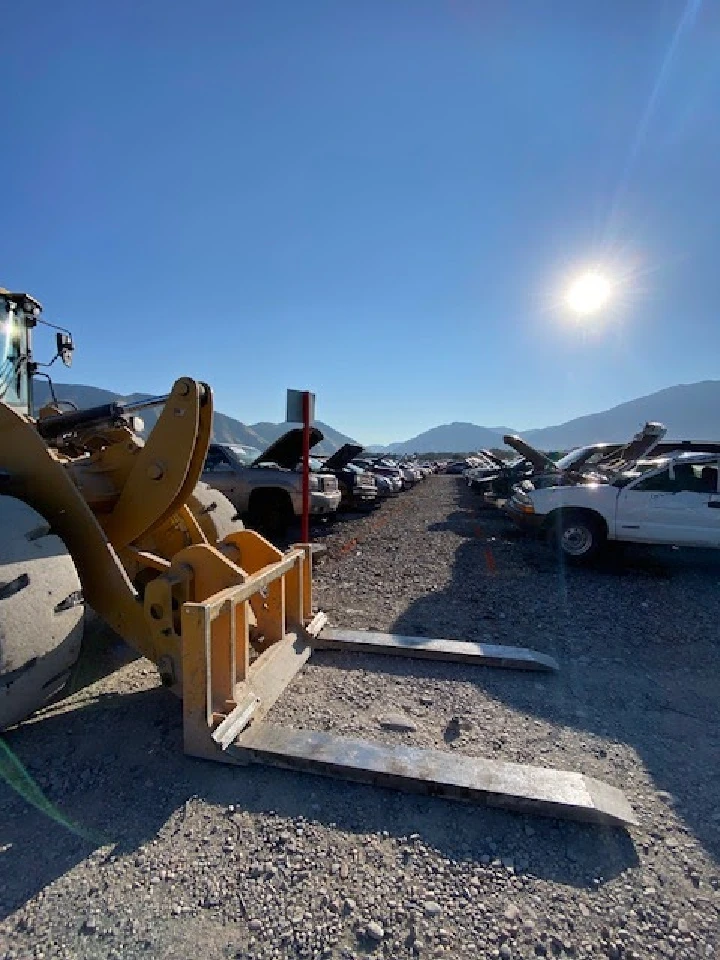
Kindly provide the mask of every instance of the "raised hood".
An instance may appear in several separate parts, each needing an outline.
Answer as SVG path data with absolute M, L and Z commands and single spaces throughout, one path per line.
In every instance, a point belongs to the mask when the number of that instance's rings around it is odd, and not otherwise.
M 342 470 L 355 458 L 361 454 L 364 448 L 358 444 L 347 443 L 340 448 L 332 455 L 324 461 L 323 468 L 331 471 Z
M 265 463 L 274 463 L 283 468 L 294 469 L 302 459 L 303 433 L 302 428 L 293 428 L 281 436 L 273 443 L 258 457 L 253 461 L 252 466 L 256 466 Z M 310 427 L 310 445 L 311 449 L 324 439 L 323 433 L 315 427 Z
M 648 456 L 663 439 L 667 432 L 667 428 L 662 423 L 650 421 L 624 446 L 611 455 L 601 461 L 602 465 L 611 469 L 626 465 Z
M 530 445 L 517 435 L 505 435 L 503 438 L 504 443 L 517 451 L 519 454 L 530 462 L 537 471 L 556 471 L 557 467 L 551 459 Z
M 502 467 L 506 466 L 505 462 L 500 458 L 495 455 L 492 451 L 485 449 L 481 449 L 479 452 L 490 464 L 498 467 Z

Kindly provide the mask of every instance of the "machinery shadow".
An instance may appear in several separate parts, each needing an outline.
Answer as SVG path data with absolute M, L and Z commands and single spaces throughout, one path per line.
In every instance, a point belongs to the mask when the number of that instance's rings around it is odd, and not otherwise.
M 560 663 L 559 674 L 528 675 L 518 671 L 468 668 L 462 678 L 478 686 L 504 717 L 503 723 L 524 730 L 523 718 L 536 718 L 545 730 L 529 748 L 542 747 L 533 762 L 567 769 L 563 754 L 563 731 L 583 731 L 586 754 L 582 771 L 624 789 L 642 822 L 652 829 L 671 807 L 712 858 L 720 858 L 720 820 L 717 816 L 717 798 L 720 793 L 720 724 L 716 707 L 720 699 L 720 640 L 717 627 L 720 616 L 720 552 L 633 548 L 611 550 L 591 568 L 566 568 L 546 545 L 518 534 L 498 511 L 478 510 L 476 496 L 458 480 L 455 511 L 434 529 L 451 529 L 462 538 L 453 560 L 452 579 L 445 588 L 414 601 L 391 626 L 394 633 L 467 639 L 529 647 L 554 656 Z M 661 797 L 651 802 L 628 771 L 627 748 L 634 750 Z M 520 749 L 508 735 L 507 749 Z M 497 759 L 516 759 L 500 750 Z M 493 756 L 493 744 L 489 741 L 486 756 Z
M 526 841 L 554 852 L 534 865 L 531 874 L 573 885 L 588 885 L 613 878 L 635 860 L 635 851 L 623 831 L 556 821 L 390 790 L 261 766 L 235 767 L 186 757 L 182 750 L 181 704 L 163 687 L 155 687 L 132 693 L 99 695 L 80 705 L 58 705 L 6 734 L 3 742 L 52 807 L 50 816 L 37 807 L 25 785 L 12 787 L 6 776 L 0 777 L 0 919 L 6 918 L 49 884 L 88 858 L 100 864 L 130 855 L 154 840 L 172 845 L 191 808 L 203 807 L 203 820 L 194 830 L 207 844 L 222 827 L 221 812 L 232 804 L 236 812 L 283 818 L 302 817 L 350 835 L 387 832 L 391 837 L 406 838 L 415 835 L 442 855 L 473 866 L 499 857 L 509 864 L 517 852 L 512 839 L 522 834 Z M 527 870 L 528 864 L 517 863 L 513 869 Z M 326 871 L 321 860 L 316 869 Z
M 552 727 L 552 737 L 533 762 L 568 768 L 555 748 L 567 728 L 587 734 L 586 772 L 626 790 L 643 822 L 645 812 L 604 743 L 617 743 L 634 749 L 660 791 L 713 857 L 720 853 L 715 801 L 720 752 L 716 712 L 720 681 L 717 625 L 720 603 L 718 573 L 701 564 L 628 558 L 607 569 L 570 571 L 559 568 L 546 548 L 510 535 L 499 515 L 477 515 L 472 495 L 458 483 L 456 510 L 445 523 L 461 535 L 448 587 L 414 601 L 392 626 L 397 633 L 455 637 L 531 646 L 557 657 L 562 667 L 557 677 L 417 661 L 421 674 L 474 683 L 499 707 L 518 717 L 536 717 Z M 565 822 L 264 767 L 235 767 L 192 759 L 182 753 L 181 704 L 163 687 L 93 696 L 89 684 L 134 655 L 100 630 L 74 688 L 88 693 L 84 703 L 58 704 L 5 735 L 4 742 L 52 807 L 51 816 L 39 809 L 21 782 L 0 778 L 0 917 L 4 918 L 87 857 L 123 858 L 155 839 L 170 843 L 197 802 L 207 812 L 196 832 L 217 833 L 221 810 L 233 804 L 236 810 L 265 817 L 306 818 L 350 835 L 387 832 L 398 839 L 417 834 L 424 844 L 470 867 L 498 858 L 519 873 L 576 887 L 595 888 L 639 864 L 632 838 L 622 830 Z M 365 669 L 407 675 L 407 661 L 366 656 Z M 672 634 L 665 614 L 672 605 L 674 624 L 686 613 L 687 635 Z M 489 742 L 484 755 L 510 760 L 503 743 Z M 322 663 L 342 665 L 341 654 L 324 654 Z

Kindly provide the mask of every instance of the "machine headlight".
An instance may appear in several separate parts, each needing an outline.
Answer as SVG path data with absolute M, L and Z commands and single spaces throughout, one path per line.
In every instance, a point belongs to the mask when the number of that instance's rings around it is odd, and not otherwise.
M 320 490 L 320 481 L 318 477 L 311 474 L 309 478 L 309 487 L 310 491 L 314 491 L 316 492 Z

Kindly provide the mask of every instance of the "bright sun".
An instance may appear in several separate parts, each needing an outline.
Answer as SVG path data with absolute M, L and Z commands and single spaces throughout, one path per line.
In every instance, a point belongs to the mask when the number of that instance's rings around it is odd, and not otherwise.
M 584 315 L 594 313 L 601 309 L 609 300 L 612 288 L 608 279 L 599 273 L 590 271 L 578 276 L 568 287 L 565 297 L 566 304 L 573 312 Z

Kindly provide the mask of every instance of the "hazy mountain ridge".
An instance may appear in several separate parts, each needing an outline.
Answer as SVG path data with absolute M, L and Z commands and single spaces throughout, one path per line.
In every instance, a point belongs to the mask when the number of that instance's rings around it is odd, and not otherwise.
M 617 405 L 607 410 L 573 419 L 560 425 L 527 431 L 524 435 L 533 444 L 546 449 L 567 448 L 596 441 L 622 441 L 639 430 L 648 420 L 661 422 L 668 428 L 667 439 L 685 439 L 712 440 L 720 436 L 720 380 L 708 380 L 690 384 L 679 384 Z
M 502 446 L 502 435 L 509 432 L 519 433 L 532 444 L 544 450 L 564 450 L 588 443 L 604 441 L 610 442 L 628 439 L 649 420 L 663 422 L 668 430 L 668 439 L 688 439 L 711 440 L 720 436 L 720 380 L 708 380 L 690 384 L 680 384 L 617 405 L 606 410 L 572 419 L 561 424 L 523 431 L 506 428 L 489 428 L 469 423 L 453 423 L 435 427 L 409 440 L 373 448 L 379 452 L 403 454 L 439 451 L 471 452 L 481 448 Z
M 467 422 L 456 422 L 432 428 L 409 440 L 393 443 L 383 448 L 374 448 L 379 451 L 392 454 L 421 453 L 443 451 L 475 451 L 482 448 L 496 447 L 502 444 L 502 434 L 492 429 Z
M 718 440 L 720 433 L 718 415 L 720 408 L 720 380 L 707 380 L 692 384 L 680 384 L 617 405 L 607 410 L 575 418 L 561 424 L 526 431 L 521 434 L 537 447 L 546 450 L 562 450 L 597 441 L 623 441 L 636 433 L 649 420 L 662 421 L 668 429 L 668 439 Z M 471 452 L 481 449 L 502 446 L 503 433 L 520 432 L 509 428 L 490 428 L 468 422 L 455 422 L 434 427 L 410 439 L 385 446 L 367 446 L 368 450 L 393 454 L 440 452 Z M 249 425 L 216 411 L 214 418 L 214 438 L 221 442 L 232 442 L 264 449 L 293 424 L 262 422 Z M 132 402 L 149 398 L 146 394 L 121 395 L 103 389 L 81 384 L 56 384 L 58 398 L 71 400 L 81 408 L 114 401 Z M 327 438 L 315 450 L 319 453 L 332 453 L 345 443 L 355 441 L 323 422 L 315 421 Z M 147 434 L 156 421 L 160 408 L 151 408 L 142 412 Z M 41 380 L 36 383 L 36 401 L 42 405 L 49 397 L 48 385 Z

